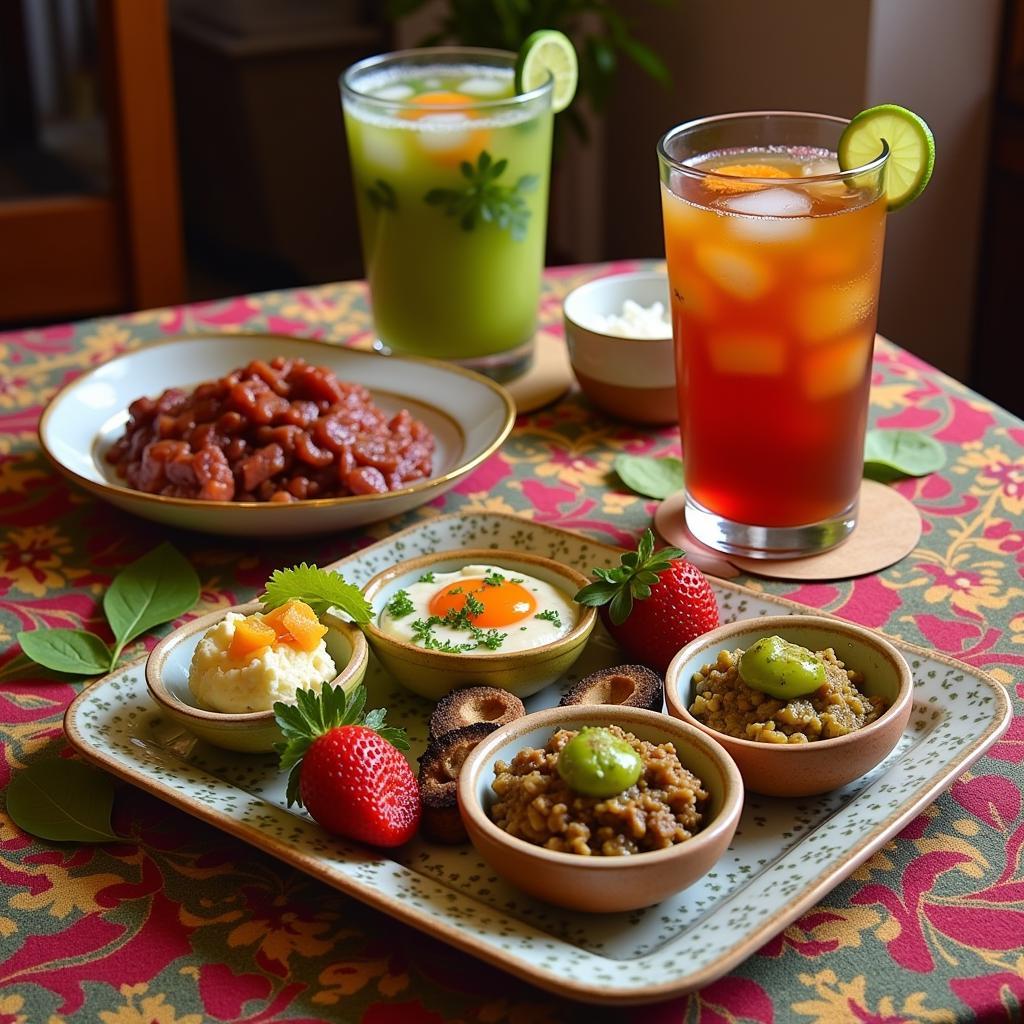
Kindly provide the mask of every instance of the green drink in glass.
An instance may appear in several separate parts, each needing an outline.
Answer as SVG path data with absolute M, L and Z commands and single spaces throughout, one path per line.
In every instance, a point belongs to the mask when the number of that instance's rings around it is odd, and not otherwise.
M 400 52 L 369 58 L 347 69 L 340 82 L 361 233 L 379 350 L 453 360 L 501 380 L 522 372 L 531 362 L 544 254 L 552 127 L 551 78 L 534 90 L 516 95 L 514 83 L 515 54 L 468 48 L 436 48 Z

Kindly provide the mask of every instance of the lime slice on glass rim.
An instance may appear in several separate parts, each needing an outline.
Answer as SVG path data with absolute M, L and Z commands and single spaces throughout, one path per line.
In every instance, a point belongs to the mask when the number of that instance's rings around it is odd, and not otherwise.
M 932 132 L 922 118 L 906 108 L 893 104 L 884 104 L 867 109 L 855 116 L 846 127 L 839 141 L 837 155 L 841 170 L 852 170 L 871 162 L 881 154 L 884 140 L 891 150 L 886 170 L 885 188 L 889 210 L 896 210 L 906 205 L 922 193 L 932 174 L 935 157 L 935 146 Z
M 557 114 L 568 107 L 575 94 L 578 81 L 578 61 L 574 46 L 566 35 L 557 30 L 541 29 L 527 37 L 520 49 L 515 68 L 515 87 L 518 94 L 529 92 L 544 85 L 549 75 L 553 76 L 552 111 Z

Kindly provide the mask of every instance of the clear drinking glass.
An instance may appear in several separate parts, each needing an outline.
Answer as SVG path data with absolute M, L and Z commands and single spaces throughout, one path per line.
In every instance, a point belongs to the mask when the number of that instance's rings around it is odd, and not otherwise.
M 687 525 L 696 538 L 721 551 L 765 558 L 795 557 L 828 549 L 845 539 L 856 525 L 886 212 L 884 176 L 888 150 L 862 168 L 840 172 L 835 153 L 846 120 L 822 115 L 784 112 L 753 112 L 706 118 L 675 127 L 658 142 L 666 251 L 672 303 L 681 430 L 684 449 Z
M 370 58 L 351 66 L 341 77 L 341 93 L 375 326 L 380 350 L 450 359 L 502 380 L 522 372 L 531 362 L 544 257 L 552 127 L 551 80 L 530 93 L 514 94 L 515 54 L 492 50 L 450 47 L 403 51 Z

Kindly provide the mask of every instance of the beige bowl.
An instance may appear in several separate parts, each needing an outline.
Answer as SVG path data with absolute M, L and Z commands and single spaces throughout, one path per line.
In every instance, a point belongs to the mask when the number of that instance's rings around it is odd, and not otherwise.
M 203 709 L 198 706 L 188 684 L 188 676 L 193 652 L 206 631 L 224 618 L 229 611 L 248 615 L 260 610 L 259 601 L 213 612 L 191 621 L 175 630 L 157 644 L 149 656 L 145 668 L 146 681 L 151 696 L 171 719 L 203 740 L 220 747 L 243 752 L 268 752 L 282 738 L 272 711 L 233 714 Z M 336 665 L 344 666 L 332 682 L 350 692 L 363 680 L 368 662 L 368 647 L 362 632 L 356 627 L 341 620 L 334 620 L 323 640 Z
M 726 851 L 738 825 L 743 799 L 743 784 L 736 766 L 721 747 L 700 730 L 653 711 L 616 705 L 592 705 L 549 709 L 517 720 L 491 733 L 474 749 L 464 763 L 458 781 L 458 806 L 470 839 L 482 858 L 497 872 L 534 897 L 571 909 L 592 912 L 619 912 L 652 905 L 685 888 L 706 874 Z M 552 851 L 507 834 L 490 820 L 486 810 L 495 797 L 490 787 L 496 760 L 509 761 L 522 747 L 542 747 L 558 728 L 576 729 L 586 726 L 616 725 L 644 740 L 673 743 L 682 764 L 697 775 L 709 792 L 708 823 L 695 837 L 666 849 L 625 856 L 585 856 Z
M 563 676 L 582 653 L 596 620 L 596 609 L 580 606 L 576 624 L 566 635 L 553 642 L 532 649 L 507 653 L 455 654 L 429 650 L 391 636 L 379 629 L 375 622 L 394 593 L 416 581 L 426 571 L 449 572 L 471 564 L 486 564 L 541 579 L 564 591 L 569 599 L 590 580 L 581 573 L 552 559 L 519 552 L 484 548 L 436 552 L 401 562 L 373 577 L 362 590 L 374 610 L 374 619 L 363 628 L 372 649 L 386 670 L 404 687 L 435 702 L 454 689 L 482 684 L 502 688 L 521 698 L 537 692 Z
M 671 331 L 667 330 L 664 337 L 652 339 L 630 338 L 608 333 L 596 327 L 594 317 L 621 313 L 623 304 L 628 298 L 647 308 L 659 301 L 669 309 L 669 284 L 665 271 L 643 271 L 602 277 L 581 285 L 568 294 L 563 305 L 564 329 L 573 370 L 583 392 L 593 404 L 619 418 L 644 424 L 669 424 L 678 421 L 678 403 L 675 385 L 675 357 Z
M 854 781 L 876 766 L 898 743 L 912 711 L 913 679 L 907 662 L 891 643 L 870 630 L 833 618 L 812 615 L 768 616 L 726 624 L 710 631 L 681 650 L 672 661 L 666 675 L 665 695 L 669 713 L 716 739 L 733 757 L 749 791 L 770 796 L 799 797 L 823 793 Z M 711 729 L 693 717 L 688 709 L 694 697 L 693 676 L 702 666 L 715 660 L 719 651 L 746 648 L 757 639 L 774 634 L 815 651 L 831 647 L 847 667 L 864 673 L 863 690 L 870 695 L 882 695 L 891 705 L 876 721 L 848 735 L 801 744 L 775 744 L 736 738 Z

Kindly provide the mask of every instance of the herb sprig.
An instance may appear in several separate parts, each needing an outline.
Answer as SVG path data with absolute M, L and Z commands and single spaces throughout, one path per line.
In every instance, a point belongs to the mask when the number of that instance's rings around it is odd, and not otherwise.
M 304 562 L 291 568 L 275 570 L 267 582 L 264 592 L 259 599 L 265 611 L 270 611 L 292 600 L 300 600 L 310 606 L 317 615 L 321 616 L 331 608 L 336 607 L 343 611 L 356 623 L 367 623 L 373 616 L 373 609 L 360 590 L 337 573 Z
M 476 228 L 478 221 L 496 224 L 501 230 L 506 230 L 517 243 L 525 238 L 531 214 L 524 196 L 537 188 L 540 178 L 536 175 L 523 175 L 511 186 L 498 184 L 497 180 L 505 173 L 509 162 L 505 159 L 494 161 L 485 149 L 480 153 L 475 166 L 467 160 L 460 163 L 460 172 L 468 183 L 463 189 L 434 188 L 426 193 L 423 200 L 429 205 L 442 207 L 445 215 L 458 219 L 463 230 L 470 231 Z

